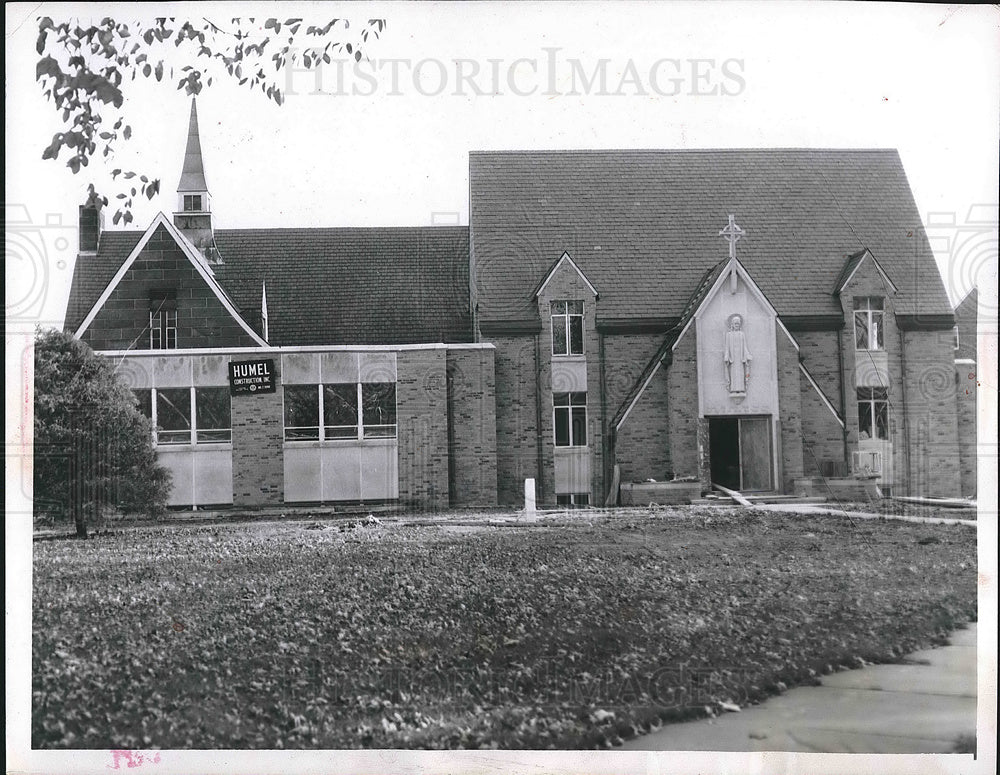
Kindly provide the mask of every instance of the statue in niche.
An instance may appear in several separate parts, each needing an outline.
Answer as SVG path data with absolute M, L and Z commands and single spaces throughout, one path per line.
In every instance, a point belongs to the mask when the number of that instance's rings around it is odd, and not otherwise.
M 748 350 L 742 328 L 743 322 L 741 315 L 735 314 L 729 318 L 729 325 L 726 334 L 724 356 L 730 393 L 735 396 L 743 396 L 746 392 L 746 383 L 749 378 L 750 362 L 752 358 Z

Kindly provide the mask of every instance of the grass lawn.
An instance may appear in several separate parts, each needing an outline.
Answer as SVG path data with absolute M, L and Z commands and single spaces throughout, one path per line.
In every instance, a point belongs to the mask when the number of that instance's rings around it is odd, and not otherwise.
M 976 616 L 976 536 L 971 528 L 689 508 L 595 516 L 584 512 L 528 527 L 406 526 L 401 521 L 365 526 L 334 522 L 131 529 L 85 541 L 49 540 L 34 543 L 32 745 L 41 748 L 550 748 L 606 747 L 660 723 L 754 702 L 833 669 L 895 659 L 916 648 L 940 641 L 948 630 Z

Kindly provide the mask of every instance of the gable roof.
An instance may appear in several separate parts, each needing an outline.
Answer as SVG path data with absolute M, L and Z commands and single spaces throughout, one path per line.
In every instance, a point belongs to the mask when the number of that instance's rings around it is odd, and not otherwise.
M 472 341 L 467 227 L 428 227 L 216 230 L 215 238 L 223 263 L 213 265 L 216 276 L 240 307 L 260 313 L 262 289 L 266 283 L 269 342 L 273 345 L 448 343 Z
M 866 248 L 900 287 L 895 306 L 898 313 L 948 314 L 952 311 L 897 151 L 893 150 L 785 149 L 720 150 L 524 151 L 470 154 L 470 224 L 481 320 L 526 320 L 538 316 L 530 294 L 536 281 L 555 258 L 568 251 L 592 283 L 602 291 L 598 320 L 679 316 L 699 278 L 728 252 L 717 232 L 733 212 L 747 232 L 737 247 L 737 255 L 781 316 L 843 314 L 832 291 L 848 257 Z
M 894 293 L 898 293 L 898 288 L 885 271 L 877 259 L 873 256 L 869 250 L 864 249 L 848 257 L 838 278 L 833 292 L 839 294 L 850 282 L 856 272 L 864 260 L 868 258 L 872 261 L 883 280 L 887 284 L 887 288 Z
M 666 333 L 663 341 L 657 351 L 644 368 L 618 408 L 612 420 L 612 427 L 617 431 L 624 423 L 631 410 L 663 363 L 670 361 L 673 348 L 683 333 L 694 318 L 695 314 L 710 291 L 715 285 L 729 263 L 729 259 L 724 259 L 710 269 L 704 274 L 685 305 L 678 323 Z
M 560 258 L 553 263 L 550 269 L 539 284 L 535 288 L 532 297 L 535 298 L 541 293 L 563 263 L 568 263 L 572 269 L 574 269 L 596 298 L 600 295 L 594 286 L 567 252 L 563 252 Z
M 255 322 L 261 311 L 263 287 L 267 286 L 268 344 L 275 346 L 300 346 L 320 344 L 380 344 L 469 342 L 472 338 L 469 304 L 468 231 L 466 227 L 399 228 L 265 229 L 216 230 L 215 237 L 223 263 L 209 267 L 215 282 L 242 317 Z M 77 259 L 64 328 L 75 332 L 142 239 L 143 231 L 111 231 L 102 233 L 98 254 Z
M 204 258 L 185 236 L 161 212 L 153 220 L 149 226 L 140 236 L 138 240 L 74 331 L 75 337 L 81 337 L 143 250 L 146 244 L 156 231 L 163 229 L 171 236 L 204 281 L 213 292 L 229 313 L 251 338 L 263 346 L 267 344 L 251 327 L 242 316 L 222 287 L 217 282 L 211 269 Z

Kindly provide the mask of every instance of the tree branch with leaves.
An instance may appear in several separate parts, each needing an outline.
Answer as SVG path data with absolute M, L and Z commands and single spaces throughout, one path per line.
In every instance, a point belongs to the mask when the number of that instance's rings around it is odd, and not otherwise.
M 133 136 L 122 112 L 130 84 L 140 78 L 175 84 L 177 89 L 194 96 L 219 78 L 230 78 L 281 105 L 284 97 L 277 76 L 290 65 L 314 68 L 346 56 L 361 62 L 363 47 L 380 37 L 386 27 L 385 19 L 371 19 L 355 32 L 347 19 L 333 19 L 320 26 L 307 24 L 301 19 L 232 18 L 226 26 L 205 18 L 195 21 L 164 17 L 149 23 L 126 23 L 107 16 L 96 24 L 74 19 L 58 22 L 49 17 L 40 17 L 38 26 L 36 78 L 46 99 L 61 116 L 62 127 L 43 151 L 42 159 L 59 160 L 62 155 L 73 174 L 77 174 L 96 157 L 112 164 L 117 148 Z M 128 223 L 133 220 L 131 209 L 138 195 L 151 199 L 160 191 L 160 180 L 150 175 L 114 168 L 111 177 L 125 183 L 115 196 L 118 206 L 112 221 Z M 105 207 L 110 200 L 90 183 L 87 206 Z

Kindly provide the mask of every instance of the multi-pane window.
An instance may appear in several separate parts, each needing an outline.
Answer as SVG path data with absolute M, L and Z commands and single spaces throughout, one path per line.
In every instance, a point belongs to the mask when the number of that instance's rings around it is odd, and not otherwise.
M 161 445 L 230 443 L 232 438 L 231 425 L 231 400 L 228 387 L 177 388 L 141 389 L 134 390 L 140 412 L 154 423 L 154 443 Z
M 150 294 L 149 303 L 149 334 L 150 349 L 177 349 L 177 324 L 176 291 L 156 291 Z
M 859 438 L 863 440 L 874 439 L 887 440 L 889 436 L 889 408 L 887 392 L 886 388 L 858 388 L 857 393 L 859 425 Z
M 186 212 L 198 212 L 202 211 L 202 195 L 183 195 L 183 210 Z
M 555 447 L 587 446 L 587 413 L 586 404 L 587 396 L 586 392 L 553 393 L 555 440 Z
M 583 354 L 583 301 L 552 301 L 551 306 L 552 332 L 552 355 L 578 355 Z
M 857 297 L 854 301 L 854 314 L 856 349 L 863 350 L 884 350 L 884 318 L 883 299 L 879 297 Z
M 284 421 L 286 441 L 384 438 L 395 438 L 397 433 L 396 406 L 396 389 L 394 383 L 336 383 L 323 385 L 292 385 L 284 387 Z

